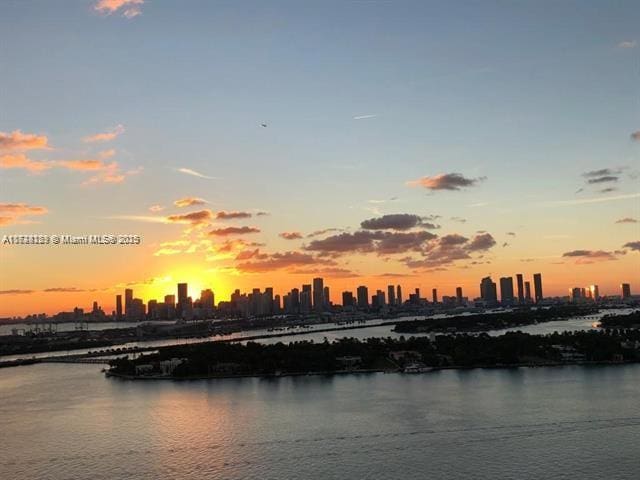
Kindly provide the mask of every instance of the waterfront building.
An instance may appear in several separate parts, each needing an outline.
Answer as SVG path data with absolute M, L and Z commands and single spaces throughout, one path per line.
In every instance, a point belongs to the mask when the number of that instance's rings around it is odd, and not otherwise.
M 534 282 L 535 302 L 538 303 L 543 300 L 542 278 L 541 273 L 537 273 L 533 275 Z

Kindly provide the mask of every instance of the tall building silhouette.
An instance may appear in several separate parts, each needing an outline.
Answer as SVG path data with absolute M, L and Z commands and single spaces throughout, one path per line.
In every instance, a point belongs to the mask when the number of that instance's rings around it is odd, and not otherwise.
M 537 303 L 543 300 L 542 279 L 541 273 L 537 273 L 533 275 L 534 282 L 535 302 Z
M 388 285 L 387 290 L 388 304 L 391 305 L 395 305 L 396 303 L 395 294 L 395 290 L 393 285 Z
M 463 302 L 463 292 L 462 287 L 457 287 L 456 290 L 456 300 L 458 305 L 461 305 Z
M 500 280 L 500 284 L 501 304 L 512 304 L 514 301 L 514 294 L 513 281 L 512 277 L 501 277 Z
M 438 302 L 438 295 L 437 290 L 438 289 L 434 288 L 432 290 L 432 302 L 435 304 L 439 303 Z
M 125 289 L 125 315 L 126 319 L 131 317 L 133 312 L 132 308 L 133 298 L 133 290 L 131 289 Z
M 368 288 L 365 286 L 359 286 L 357 289 L 357 299 L 358 307 L 363 309 L 368 307 L 369 305 L 368 292 Z
M 623 300 L 625 300 L 631 298 L 631 287 L 629 283 L 622 283 L 621 286 L 621 295 Z
M 524 293 L 523 276 L 522 274 L 518 274 L 516 275 L 517 283 L 517 287 L 518 303 L 523 304 L 525 300 L 524 297 Z
M 496 283 L 492 281 L 491 277 L 486 277 L 481 280 L 480 287 L 481 299 L 487 303 L 497 303 L 497 288 Z
M 323 278 L 318 277 L 313 279 L 313 307 L 316 312 L 322 312 L 324 304 L 324 291 Z
M 122 295 L 118 294 L 120 295 L 116 295 L 116 318 L 118 321 L 122 320 L 123 310 L 122 299 Z
M 526 303 L 530 303 L 532 302 L 531 289 L 531 285 L 529 281 L 526 281 L 524 285 L 525 287 L 525 301 Z
M 397 303 L 398 305 L 402 305 L 403 301 L 402 296 L 402 290 L 400 285 L 397 285 L 396 290 L 396 297 Z

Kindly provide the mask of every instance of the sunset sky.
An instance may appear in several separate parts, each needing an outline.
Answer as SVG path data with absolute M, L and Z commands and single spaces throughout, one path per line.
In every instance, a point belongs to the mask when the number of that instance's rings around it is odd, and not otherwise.
M 96 299 L 109 314 L 114 308 L 116 295 L 129 285 L 144 301 L 174 292 L 176 282 L 188 282 L 194 298 L 204 288 L 213 288 L 217 301 L 228 299 L 231 290 L 271 287 L 280 294 L 322 275 L 336 303 L 343 291 L 365 284 L 372 290 L 394 284 L 452 295 L 458 285 L 470 299 L 479 295 L 479 279 L 542 272 L 545 296 L 566 295 L 569 287 L 598 284 L 602 294 L 618 294 L 620 282 L 631 282 L 633 294 L 640 290 L 640 2 L 623 2 L 413 2 L 82 0 L 59 1 L 0 1 L 0 236 L 23 234 L 140 234 L 141 246 L 0 245 L 0 317 L 87 307 Z

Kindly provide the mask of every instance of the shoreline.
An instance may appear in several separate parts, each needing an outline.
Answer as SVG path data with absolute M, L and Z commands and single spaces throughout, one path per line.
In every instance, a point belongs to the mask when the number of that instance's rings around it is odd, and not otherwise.
M 202 375 L 181 377 L 156 375 L 132 375 L 113 372 L 108 370 L 104 371 L 105 377 L 136 381 L 141 380 L 159 380 L 176 381 L 233 379 L 238 378 L 277 378 L 307 376 L 330 376 L 337 375 L 381 373 L 415 375 L 420 374 L 427 374 L 445 370 L 501 369 L 528 368 L 552 368 L 568 366 L 609 366 L 639 364 L 640 361 L 594 361 L 527 363 L 505 364 L 482 364 L 470 366 L 445 366 L 425 367 L 429 370 L 422 372 L 405 372 L 401 369 L 390 370 L 384 369 L 341 370 L 313 372 L 296 372 L 275 374 L 247 374 L 225 375 Z

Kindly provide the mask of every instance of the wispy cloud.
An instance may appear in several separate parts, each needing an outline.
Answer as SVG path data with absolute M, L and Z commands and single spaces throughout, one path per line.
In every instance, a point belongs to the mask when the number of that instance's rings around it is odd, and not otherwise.
M 160 205 L 156 204 L 149 207 L 149 211 L 154 212 L 159 212 L 163 210 L 166 208 Z
M 241 226 L 243 227 L 230 227 L 215 229 L 210 231 L 208 235 L 216 236 L 220 236 L 239 235 L 246 234 L 259 233 L 261 230 L 255 227 Z
M 631 48 L 635 48 L 637 45 L 637 41 L 635 40 L 625 40 L 618 43 L 617 47 L 620 48 L 626 49 Z
M 282 232 L 278 235 L 282 238 L 289 240 L 294 240 L 303 238 L 303 236 L 301 232 L 294 231 L 292 232 Z
M 634 218 L 629 217 L 625 217 L 620 219 L 615 222 L 617 224 L 623 224 L 638 223 L 638 220 Z
M 31 173 L 40 173 L 53 167 L 54 162 L 33 160 L 27 157 L 25 154 L 20 153 L 18 154 L 10 154 L 0 155 L 0 169 L 21 169 L 26 170 Z
M 18 150 L 20 151 L 40 149 L 49 149 L 48 138 L 44 135 L 23 133 L 19 130 L 15 130 L 9 133 L 4 132 L 0 132 L 0 151 Z
M 120 124 L 104 132 L 99 133 L 85 137 L 83 140 L 86 143 L 105 142 L 113 140 L 126 131 L 123 125 Z
M 635 131 L 630 135 L 632 140 L 639 141 L 640 141 L 640 130 L 636 131 Z
M 22 217 L 43 215 L 49 212 L 45 207 L 28 205 L 24 203 L 16 203 L 12 204 L 8 203 L 0 203 L 0 226 L 4 226 L 21 223 L 29 223 L 22 220 Z
M 144 3 L 144 0 L 99 0 L 94 6 L 95 10 L 102 14 L 109 15 L 119 12 L 125 17 L 130 19 L 142 14 L 141 8 Z
M 408 181 L 407 186 L 416 187 L 420 186 L 433 191 L 444 190 L 456 191 L 468 187 L 474 186 L 482 181 L 486 180 L 486 177 L 472 178 L 468 178 L 459 173 L 444 173 L 433 176 L 426 176 L 416 180 Z
M 353 117 L 354 120 L 358 120 L 369 119 L 374 118 L 378 116 L 377 114 L 366 114 L 364 115 L 358 115 Z
M 547 206 L 577 205 L 617 201 L 631 199 L 640 197 L 640 193 L 633 193 L 631 194 L 625 194 L 605 197 L 591 198 L 568 200 L 559 200 L 555 201 L 541 202 L 540 205 Z
M 206 179 L 217 179 L 217 177 L 214 177 L 208 176 L 194 170 L 188 168 L 184 168 L 180 167 L 182 168 L 176 168 L 176 172 L 177 171 L 181 173 L 193 176 Z
M 197 205 L 203 205 L 207 203 L 206 200 L 200 198 L 194 197 L 184 197 L 175 201 L 174 200 L 174 205 L 178 207 L 185 207 Z

